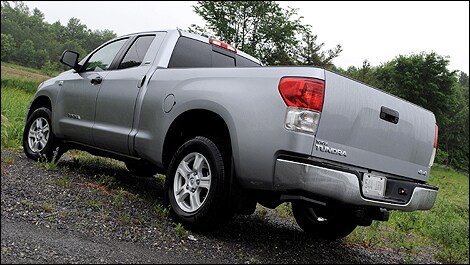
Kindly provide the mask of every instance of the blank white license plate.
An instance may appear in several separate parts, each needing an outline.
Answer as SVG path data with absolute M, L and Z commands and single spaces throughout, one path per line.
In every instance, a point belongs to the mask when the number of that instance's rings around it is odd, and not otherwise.
M 363 181 L 362 190 L 364 195 L 367 196 L 384 197 L 385 193 L 386 183 L 386 177 L 369 174 L 364 174 Z

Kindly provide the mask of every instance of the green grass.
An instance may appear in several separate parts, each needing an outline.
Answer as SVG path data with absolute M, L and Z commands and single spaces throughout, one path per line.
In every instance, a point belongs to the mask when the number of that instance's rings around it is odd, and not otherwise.
M 1 81 L 2 93 L 3 95 L 3 88 L 11 88 L 19 90 L 22 90 L 32 95 L 36 92 L 41 82 L 37 80 L 28 79 L 24 78 L 12 77 L 6 77 L 2 76 Z
M 440 187 L 435 204 L 431 210 L 410 212 L 392 211 L 388 222 L 375 222 L 369 227 L 358 227 L 346 240 L 350 242 L 360 243 L 370 247 L 389 247 L 398 253 L 405 254 L 415 254 L 422 251 L 431 245 L 435 245 L 433 254 L 436 258 L 445 263 L 469 263 L 469 174 L 462 174 L 450 169 L 435 165 L 432 169 L 429 184 Z
M 30 101 L 33 97 L 33 94 L 17 89 L 3 86 L 3 80 L 2 78 L 1 97 L 1 112 L 2 116 L 1 131 L 1 144 L 2 148 L 16 148 L 22 145 L 22 141 L 23 130 L 24 128 L 27 108 Z

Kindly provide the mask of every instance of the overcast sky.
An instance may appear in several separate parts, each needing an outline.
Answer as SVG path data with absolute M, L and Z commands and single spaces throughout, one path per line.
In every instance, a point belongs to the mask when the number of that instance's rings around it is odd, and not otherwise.
M 332 1 L 322 2 L 314 1 L 310 2 L 280 1 L 280 5 L 285 8 L 289 6 L 298 9 L 297 14 L 303 16 L 302 23 L 311 25 L 314 34 L 318 35 L 318 43 L 324 42 L 326 49 L 332 48 L 337 44 L 342 44 L 343 52 L 333 61 L 335 65 L 344 68 L 351 66 L 360 67 L 366 58 L 373 66 L 388 62 L 400 54 L 407 55 L 433 51 L 443 56 L 449 56 L 451 70 L 461 70 L 469 74 L 469 1 L 389 2 L 342 2 Z M 171 1 L 143 1 L 88 1 L 84 2 L 74 1 L 23 1 L 31 10 L 36 7 L 44 13 L 46 21 L 50 23 L 58 21 L 65 26 L 71 17 L 76 17 L 91 30 L 109 29 L 120 35 L 147 30 L 180 28 L 185 30 L 192 24 L 204 25 L 203 20 L 195 14 L 192 7 L 197 2 Z

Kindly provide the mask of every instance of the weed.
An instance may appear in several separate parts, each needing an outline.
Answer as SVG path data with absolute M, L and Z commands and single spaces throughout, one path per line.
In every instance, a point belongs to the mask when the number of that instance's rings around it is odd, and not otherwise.
M 109 218 L 110 214 L 110 212 L 108 211 L 102 211 L 100 214 L 101 218 L 106 220 L 107 219 Z
M 56 216 L 54 215 L 56 214 L 52 214 L 48 216 L 47 219 L 48 222 L 53 222 L 54 221 Z
M 119 209 L 121 209 L 125 198 L 128 193 L 127 191 L 122 188 L 121 188 L 117 190 L 116 191 L 116 195 L 114 197 L 114 205 Z
M 66 176 L 59 178 L 55 179 L 55 181 L 54 181 L 57 186 L 64 188 L 69 188 L 71 186 L 71 182 L 68 176 Z
M 22 204 L 29 210 L 32 210 L 33 208 L 34 207 L 32 202 L 28 200 L 24 199 L 26 200 L 22 200 Z
M 156 215 L 161 217 L 163 218 L 167 218 L 169 214 L 170 210 L 169 206 L 167 207 L 162 206 L 160 203 L 155 203 L 153 206 L 153 210 Z
M 9 153 L 4 155 L 2 153 L 1 159 L 1 163 L 4 164 L 10 164 L 10 165 L 15 163 L 15 161 L 13 153 Z M 4 130 L 2 128 L 2 134 Z
M 145 223 L 145 219 L 144 217 L 140 215 L 141 216 L 139 216 L 136 218 L 134 218 L 133 223 L 137 225 L 144 225 Z
M 125 214 L 120 214 L 118 218 L 118 221 L 120 225 L 126 225 L 130 224 L 130 217 L 127 213 Z
M 8 255 L 8 249 L 5 247 L 1 247 L 1 254 L 4 255 Z
M 104 174 L 98 174 L 100 175 L 95 175 L 95 176 L 98 180 L 99 183 L 103 185 L 108 187 L 112 187 L 115 186 L 116 182 L 115 178 L 111 176 Z
M 259 264 L 260 263 L 259 260 L 253 257 L 252 257 L 248 259 L 248 263 L 251 264 Z
M 100 208 L 104 205 L 100 202 L 97 202 L 97 201 L 93 199 L 94 200 L 88 200 L 85 202 L 85 206 L 86 205 L 91 208 Z
M 47 158 L 43 156 L 37 161 L 38 165 L 47 171 L 56 171 L 58 168 L 57 163 L 58 165 L 58 161 L 56 161 L 57 151 L 54 151 L 54 155 L 52 160 L 51 161 L 47 161 Z
M 47 212 L 51 212 L 52 210 L 53 205 L 52 204 L 51 202 L 44 202 L 41 206 L 42 209 Z
M 185 229 L 181 223 L 174 223 L 176 231 L 177 231 L 177 237 L 182 239 L 186 239 L 189 235 L 189 231 L 185 230 Z

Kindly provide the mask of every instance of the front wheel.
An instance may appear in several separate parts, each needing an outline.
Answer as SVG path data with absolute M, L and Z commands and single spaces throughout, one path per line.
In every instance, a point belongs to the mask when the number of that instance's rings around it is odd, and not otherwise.
M 28 119 L 25 126 L 22 139 L 24 152 L 28 158 L 35 160 L 39 160 L 45 158 L 50 162 L 54 157 L 54 152 L 58 145 L 52 130 L 51 123 L 51 111 L 46 108 L 39 108 L 34 111 Z M 56 156 L 56 162 L 58 159 L 58 153 Z
M 188 141 L 181 146 L 174 155 L 169 167 L 165 185 L 166 197 L 169 201 L 173 218 L 182 223 L 187 227 L 195 229 L 208 230 L 219 226 L 225 223 L 230 217 L 232 213 L 229 202 L 230 165 L 227 158 L 228 154 L 224 152 L 223 146 L 218 146 L 211 140 L 205 137 L 198 136 Z
M 292 208 L 293 214 L 298 225 L 309 235 L 316 238 L 337 239 L 345 237 L 351 233 L 357 226 L 353 216 L 352 212 L 346 209 L 335 209 L 334 212 L 322 206 L 316 206 L 306 205 L 301 202 L 292 202 Z

